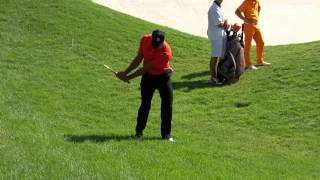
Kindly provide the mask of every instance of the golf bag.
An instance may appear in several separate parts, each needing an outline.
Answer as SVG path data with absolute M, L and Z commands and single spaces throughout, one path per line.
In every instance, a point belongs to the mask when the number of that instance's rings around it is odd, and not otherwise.
M 243 28 L 242 26 L 242 31 L 238 36 L 237 32 L 232 31 L 232 35 L 231 36 L 231 31 L 227 31 L 227 38 L 226 51 L 225 55 L 220 61 L 217 68 L 217 76 L 220 82 L 222 82 L 225 84 L 232 84 L 237 82 L 243 73 L 245 69 L 244 52 L 243 47 L 244 49 L 243 36 Z

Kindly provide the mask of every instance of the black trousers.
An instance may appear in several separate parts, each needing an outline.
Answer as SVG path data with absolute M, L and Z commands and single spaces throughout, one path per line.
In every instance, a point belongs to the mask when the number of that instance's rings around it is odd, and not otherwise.
M 163 139 L 166 136 L 170 135 L 171 131 L 172 110 L 173 96 L 173 91 L 171 79 L 170 80 L 171 73 L 166 73 L 159 75 L 152 75 L 145 73 L 142 77 L 140 86 L 141 88 L 141 105 L 138 112 L 137 122 L 136 129 L 136 133 L 142 133 L 146 126 L 149 113 L 151 105 L 152 98 L 154 93 L 157 88 L 161 98 L 161 135 Z

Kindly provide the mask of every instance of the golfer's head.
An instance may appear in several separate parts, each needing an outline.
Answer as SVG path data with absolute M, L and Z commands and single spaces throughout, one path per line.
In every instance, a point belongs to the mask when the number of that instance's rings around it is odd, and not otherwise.
M 160 30 L 157 29 L 153 31 L 152 34 L 152 47 L 155 48 L 162 48 L 163 46 L 163 45 L 165 38 L 165 32 L 164 32 Z

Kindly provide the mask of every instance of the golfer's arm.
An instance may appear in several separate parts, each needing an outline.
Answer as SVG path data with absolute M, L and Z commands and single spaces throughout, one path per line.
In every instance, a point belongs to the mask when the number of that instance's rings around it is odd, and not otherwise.
M 144 67 L 138 69 L 138 70 L 133 73 L 129 75 L 128 74 L 128 78 L 129 80 L 134 79 L 134 78 L 139 76 L 145 73 L 146 72 L 147 72 L 155 66 L 156 65 L 149 63 L 151 64 L 147 64 L 143 66 Z
M 137 55 L 133 60 L 126 70 L 124 71 L 127 75 L 128 74 L 133 70 L 137 68 L 142 61 L 143 57 L 139 54 L 137 54 Z
M 235 13 L 241 20 L 245 21 L 245 18 L 242 14 L 238 8 L 235 12 Z

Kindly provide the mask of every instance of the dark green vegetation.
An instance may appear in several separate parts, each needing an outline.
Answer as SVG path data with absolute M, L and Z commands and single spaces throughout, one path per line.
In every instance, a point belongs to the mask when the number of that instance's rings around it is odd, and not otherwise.
M 265 58 L 273 63 L 273 67 L 261 68 L 257 71 L 248 71 L 236 85 L 214 88 L 207 83 L 208 78 L 209 44 L 207 40 L 164 28 L 174 53 L 172 65 L 175 70 L 173 78 L 174 84 L 174 102 L 173 135 L 177 142 L 173 144 L 160 140 L 160 102 L 158 93 L 155 94 L 147 128 L 143 140 L 135 140 L 130 137 L 134 134 L 136 112 L 140 103 L 139 94 L 139 78 L 132 81 L 130 85 L 120 82 L 110 73 L 87 57 L 88 54 L 94 55 L 118 70 L 124 69 L 136 53 L 140 37 L 144 34 L 150 32 L 159 26 L 124 15 L 94 4 L 88 0 L 0 0 L 0 172 L 0 179 L 250 179 L 320 179 L 320 79 L 319 75 L 320 63 L 320 42 L 295 45 L 267 47 L 265 51 Z M 75 45 L 71 47 L 73 37 Z

